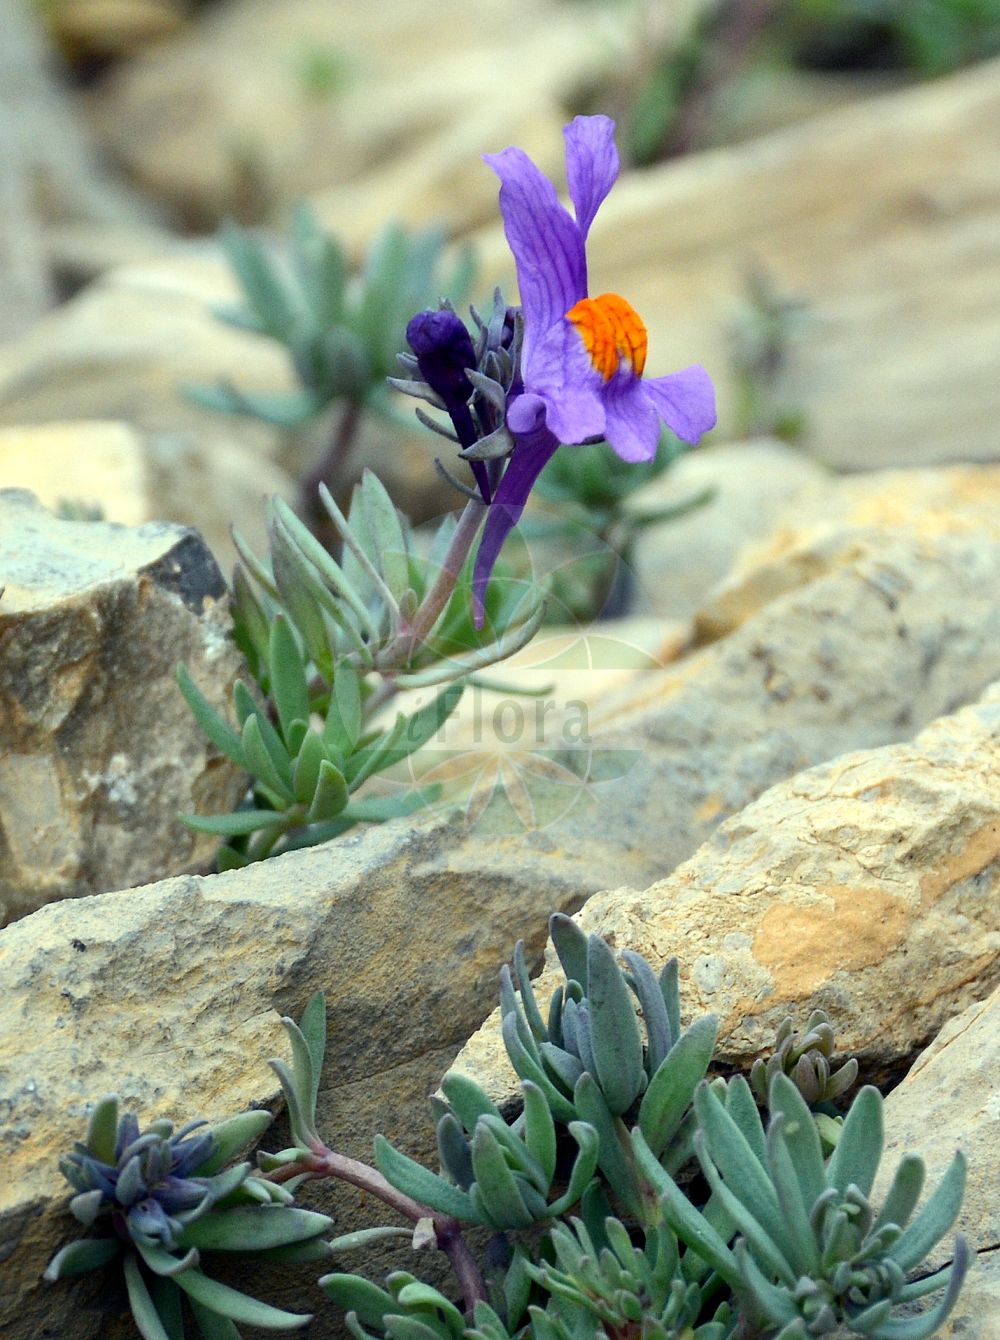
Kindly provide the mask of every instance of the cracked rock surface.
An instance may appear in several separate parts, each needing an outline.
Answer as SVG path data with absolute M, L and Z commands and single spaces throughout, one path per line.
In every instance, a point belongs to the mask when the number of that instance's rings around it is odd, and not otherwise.
M 162 875 L 204 868 L 214 852 L 214 839 L 193 833 L 177 819 L 180 812 L 225 810 L 240 797 L 243 777 L 206 742 L 175 684 L 175 666 L 183 661 L 210 698 L 223 702 L 242 659 L 227 636 L 228 618 L 222 576 L 197 533 L 182 527 L 157 523 L 134 528 L 53 517 L 27 491 L 0 491 L 0 757 L 0 925 L 53 900 L 127 887 Z

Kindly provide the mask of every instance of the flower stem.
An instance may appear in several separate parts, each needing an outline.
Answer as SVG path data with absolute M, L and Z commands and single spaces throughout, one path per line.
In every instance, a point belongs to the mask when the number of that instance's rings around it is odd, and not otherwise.
M 385 670 L 407 664 L 413 655 L 416 648 L 432 630 L 451 597 L 461 572 L 487 511 L 487 506 L 478 499 L 468 501 L 460 517 L 436 578 L 408 626 L 403 627 L 397 637 L 376 661 L 376 668 Z
M 324 1149 L 297 1162 L 285 1165 L 267 1174 L 268 1179 L 280 1184 L 303 1174 L 314 1180 L 329 1176 L 348 1183 L 374 1195 L 415 1224 L 424 1218 L 433 1222 L 438 1248 L 447 1255 L 461 1287 L 466 1310 L 470 1315 L 477 1301 L 486 1299 L 485 1285 L 480 1270 L 462 1234 L 460 1222 L 453 1217 L 440 1214 L 398 1190 L 375 1168 L 332 1150 Z

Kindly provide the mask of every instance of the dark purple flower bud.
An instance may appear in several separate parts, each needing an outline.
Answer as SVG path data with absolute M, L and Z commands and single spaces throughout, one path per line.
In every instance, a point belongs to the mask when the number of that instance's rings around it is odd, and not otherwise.
M 441 399 L 463 448 L 468 448 L 478 440 L 477 429 L 468 403 L 474 389 L 466 374 L 468 369 L 477 367 L 477 356 L 470 334 L 461 319 L 451 310 L 444 308 L 437 311 L 425 311 L 417 314 L 407 323 L 406 338 L 417 359 L 418 368 L 423 379 Z M 484 501 L 489 501 L 491 494 L 488 471 L 481 461 L 469 462 Z
M 421 377 L 444 402 L 450 415 L 458 405 L 466 406 L 473 390 L 466 373 L 467 369 L 476 367 L 477 361 L 472 339 L 464 323 L 455 313 L 447 309 L 417 313 L 407 325 L 406 338 L 416 356 Z

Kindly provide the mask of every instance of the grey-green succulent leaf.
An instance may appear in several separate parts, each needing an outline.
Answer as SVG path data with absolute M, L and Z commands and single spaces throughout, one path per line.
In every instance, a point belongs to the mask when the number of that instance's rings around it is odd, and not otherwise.
M 381 1327 L 386 1314 L 395 1310 L 395 1299 L 384 1289 L 359 1275 L 338 1272 L 326 1275 L 317 1282 L 331 1300 L 346 1312 L 354 1312 L 364 1325 Z
M 330 1253 L 334 1254 L 366 1248 L 376 1243 L 395 1238 L 413 1239 L 413 1225 L 406 1226 L 384 1226 L 355 1230 L 330 1240 L 326 1245 Z
M 572 1121 L 567 1128 L 579 1147 L 564 1194 L 548 1206 L 548 1213 L 550 1217 L 563 1215 L 579 1202 L 593 1181 L 598 1165 L 600 1143 L 597 1131 L 585 1121 Z
M 194 684 L 184 665 L 178 665 L 176 671 L 177 681 L 184 698 L 208 739 L 224 754 L 230 758 L 240 767 L 249 771 L 240 737 L 209 704 Z
M 551 1110 L 541 1089 L 530 1081 L 524 1080 L 521 1087 L 524 1100 L 524 1138 L 528 1151 L 541 1169 L 542 1181 L 539 1189 L 546 1193 L 555 1173 L 557 1152 L 556 1130 Z
M 564 972 L 568 980 L 576 980 L 586 991 L 588 971 L 588 941 L 586 935 L 572 918 L 563 914 L 557 913 L 550 918 L 549 925 L 550 937 Z
M 257 1252 L 302 1242 L 325 1233 L 334 1222 L 325 1215 L 292 1207 L 276 1206 L 237 1206 L 226 1209 L 217 1209 L 185 1226 L 179 1236 L 179 1245 L 213 1251 L 240 1252 Z
M 470 1077 L 458 1071 L 449 1071 L 442 1080 L 441 1088 L 448 1103 L 466 1131 L 470 1133 L 475 1129 L 476 1123 L 481 1115 L 491 1115 L 497 1118 L 501 1117 L 500 1111 L 479 1084 Z
M 397 1150 L 383 1136 L 375 1136 L 375 1156 L 378 1169 L 398 1190 L 432 1209 L 468 1222 L 484 1222 L 476 1211 L 468 1194 L 447 1182 Z
M 685 1114 L 690 1108 L 697 1085 L 704 1077 L 713 1054 L 717 1034 L 718 1022 L 715 1016 L 703 1016 L 692 1024 L 669 1049 L 653 1075 L 643 1095 L 638 1114 L 638 1122 L 645 1138 L 657 1157 L 661 1157 L 680 1126 Z
M 87 1148 L 92 1155 L 103 1163 L 111 1164 L 115 1162 L 115 1152 L 118 1129 L 119 1107 L 117 1095 L 110 1094 L 97 1101 L 94 1106 L 89 1119 L 85 1143 Z
M 143 1276 L 136 1255 L 130 1252 L 125 1255 L 123 1269 L 130 1309 L 143 1340 L 173 1340 L 160 1317 Z
M 964 1193 L 966 1174 L 966 1161 L 961 1152 L 957 1152 L 935 1190 L 917 1215 L 904 1229 L 901 1235 L 889 1249 L 887 1255 L 905 1270 L 914 1269 L 921 1263 L 950 1229 L 957 1218 Z
M 190 1297 L 210 1310 L 238 1322 L 268 1330 L 283 1331 L 298 1329 L 312 1320 L 311 1314 L 294 1314 L 262 1302 L 205 1275 L 195 1267 L 176 1276 L 176 1282 Z
M 588 942 L 588 971 L 587 994 L 590 1005 L 590 1035 L 598 1081 L 612 1115 L 617 1116 L 627 1111 L 645 1086 L 642 1041 L 632 995 L 612 950 L 600 936 L 592 935 Z
M 225 837 L 245 836 L 264 829 L 283 827 L 287 823 L 282 813 L 274 810 L 250 809 L 242 809 L 229 814 L 204 815 L 184 815 L 184 822 L 193 829 Z
M 121 1254 L 122 1242 L 116 1238 L 84 1238 L 71 1242 L 58 1251 L 49 1263 L 42 1275 L 45 1280 L 51 1282 L 100 1269 Z
M 473 1165 L 476 1180 L 474 1189 L 470 1189 L 470 1198 L 475 1203 L 472 1193 L 477 1188 L 482 1198 L 481 1204 L 491 1225 L 500 1230 L 529 1228 L 534 1221 L 534 1216 L 528 1208 L 495 1133 L 485 1124 L 492 1119 L 484 1116 L 477 1124 L 471 1145 Z

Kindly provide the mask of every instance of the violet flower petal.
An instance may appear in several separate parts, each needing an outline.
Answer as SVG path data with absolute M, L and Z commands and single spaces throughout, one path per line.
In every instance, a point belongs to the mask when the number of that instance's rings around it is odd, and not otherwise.
M 630 373 L 615 378 L 608 384 L 604 397 L 604 406 L 606 419 L 605 436 L 610 446 L 621 459 L 631 463 L 649 461 L 655 457 L 660 437 L 660 418 L 656 404 L 646 393 L 646 388 L 640 379 Z
M 551 433 L 543 429 L 531 437 L 519 439 L 491 504 L 474 565 L 472 588 L 472 598 L 475 626 L 481 629 L 485 616 L 484 598 L 493 568 L 504 542 L 519 520 L 532 487 L 541 471 L 560 445 L 558 439 Z
M 692 445 L 696 444 L 702 435 L 715 426 L 716 420 L 715 393 L 710 377 L 703 367 L 696 365 L 673 374 L 645 380 L 643 384 L 644 391 L 651 399 L 659 415 L 673 432 L 684 441 Z
M 583 236 L 577 224 L 559 201 L 553 184 L 521 149 L 512 146 L 496 154 L 484 155 L 484 159 L 501 180 L 499 199 L 506 239 L 514 256 L 524 322 L 522 365 L 528 383 L 535 342 L 587 292 L 587 275 Z
M 564 444 L 578 443 L 604 434 L 605 424 L 604 398 L 606 383 L 594 367 L 577 331 L 570 321 L 563 319 L 556 323 L 538 344 L 529 390 L 543 399 L 546 410 L 546 423 L 551 432 Z
M 582 236 L 586 237 L 593 219 L 618 176 L 620 164 L 618 152 L 614 140 L 615 123 L 606 115 L 577 116 L 563 131 L 566 143 L 567 182 L 576 215 L 576 220 Z

